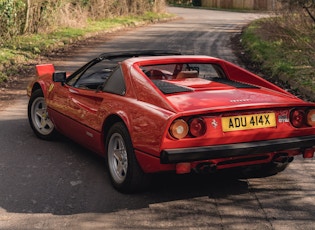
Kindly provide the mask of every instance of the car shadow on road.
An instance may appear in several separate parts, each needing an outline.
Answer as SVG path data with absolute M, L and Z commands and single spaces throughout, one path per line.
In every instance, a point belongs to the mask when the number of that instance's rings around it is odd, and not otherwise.
M 123 210 L 141 210 L 157 206 L 179 205 L 178 203 L 187 202 L 191 205 L 202 206 L 207 202 L 207 208 L 221 206 L 221 208 L 238 206 L 254 212 L 261 204 L 257 197 L 261 197 L 267 206 L 277 209 L 287 208 L 312 213 L 315 207 L 310 204 L 306 208 L 302 205 L 298 206 L 295 201 L 304 199 L 304 193 L 297 193 L 298 186 L 296 185 L 297 179 L 291 179 L 290 175 L 282 174 L 276 177 L 253 179 L 255 180 L 238 179 L 231 173 L 207 175 L 198 175 L 194 174 L 184 175 L 168 174 L 164 173 L 155 175 L 152 179 L 152 183 L 145 191 L 132 194 L 123 194 L 115 190 L 111 185 L 105 165 L 104 159 L 83 148 L 70 140 L 62 137 L 55 141 L 44 141 L 36 138 L 28 124 L 27 119 L 12 118 L 5 120 L 0 120 L 0 159 L 0 208 L 9 213 L 50 213 L 56 215 L 68 215 L 90 213 L 113 213 Z M 291 175 L 296 174 L 299 170 L 295 170 Z
M 104 159 L 92 153 L 66 138 L 61 138 L 55 141 L 47 141 L 39 140 L 32 132 L 26 119 L 0 121 L 2 144 L 0 170 L 0 207 L 8 212 L 21 213 L 52 213 L 58 215 L 66 215 L 80 213 L 107 213 L 119 210 L 146 208 L 151 204 L 183 199 L 187 199 L 204 196 L 212 197 L 227 196 L 234 194 L 248 193 L 248 186 L 245 180 L 232 179 L 224 175 L 207 176 L 203 175 L 186 175 L 164 174 L 155 175 L 152 180 L 152 184 L 144 192 L 132 194 L 123 194 L 118 192 L 111 186 L 104 163 Z
M 141 222 L 137 221 L 141 215 L 147 215 L 152 224 L 163 224 L 165 220 L 182 220 L 187 217 L 200 219 L 204 218 L 214 226 L 220 227 L 223 221 L 225 226 L 233 229 L 235 217 L 239 221 L 264 223 L 270 219 L 285 223 L 294 220 L 312 224 L 315 207 L 312 201 L 314 199 L 313 180 L 305 178 L 305 170 L 300 166 L 287 174 L 281 174 L 274 177 L 253 179 L 248 180 L 235 178 L 234 174 L 200 175 L 193 175 L 158 174 L 153 177 L 151 186 L 147 190 L 140 193 L 124 194 L 116 191 L 111 185 L 103 159 L 66 138 L 61 138 L 55 141 L 44 141 L 36 138 L 29 126 L 27 120 L 11 117 L 11 119 L 0 120 L 0 195 L 0 215 L 19 214 L 27 214 L 28 218 L 33 216 L 28 214 L 49 214 L 62 218 L 69 215 L 79 217 L 89 215 L 91 221 L 102 224 L 109 218 L 116 216 L 118 218 L 112 218 L 113 223 L 128 228 L 128 222 L 121 223 L 121 218 L 135 221 L 136 229 L 143 229 Z M 312 164 L 309 164 L 309 174 L 315 171 Z M 306 180 L 297 185 L 299 180 L 290 175 Z

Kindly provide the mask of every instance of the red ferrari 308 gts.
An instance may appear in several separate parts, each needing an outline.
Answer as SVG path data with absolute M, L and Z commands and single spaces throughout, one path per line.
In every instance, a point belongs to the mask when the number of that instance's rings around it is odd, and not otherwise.
M 252 73 L 224 60 L 207 56 L 185 55 L 164 51 L 144 51 L 124 53 L 105 53 L 92 60 L 73 73 L 56 72 L 52 64 L 36 66 L 38 77 L 28 85 L 27 93 L 30 97 L 28 108 L 28 114 L 30 125 L 37 136 L 43 139 L 52 139 L 58 132 L 72 139 L 87 148 L 105 157 L 111 182 L 116 189 L 122 192 L 132 192 L 145 188 L 150 174 L 165 171 L 174 171 L 179 174 L 194 172 L 211 172 L 224 169 L 252 169 L 252 173 L 267 176 L 283 171 L 296 155 L 301 155 L 305 158 L 312 158 L 315 150 L 315 104 L 303 101 L 284 90 Z

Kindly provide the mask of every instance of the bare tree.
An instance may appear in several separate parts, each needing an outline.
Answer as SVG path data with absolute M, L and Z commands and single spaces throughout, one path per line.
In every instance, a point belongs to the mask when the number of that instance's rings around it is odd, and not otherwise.
M 25 5 L 26 10 L 25 21 L 24 26 L 23 33 L 26 33 L 27 29 L 28 29 L 29 21 L 30 12 L 31 0 L 27 0 L 26 3 L 26 7 Z
M 315 24 L 315 0 L 280 0 L 281 3 L 286 4 L 287 4 L 289 8 L 299 7 L 304 9 L 308 15 L 312 20 Z

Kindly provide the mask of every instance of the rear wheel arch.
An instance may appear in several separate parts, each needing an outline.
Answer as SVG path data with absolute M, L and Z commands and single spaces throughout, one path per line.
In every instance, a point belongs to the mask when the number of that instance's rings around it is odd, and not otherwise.
M 122 122 L 125 123 L 123 119 L 119 116 L 115 114 L 113 114 L 106 118 L 105 122 L 104 120 L 103 128 L 103 132 L 102 132 L 104 136 L 103 137 L 104 143 L 105 145 L 105 140 L 107 135 L 108 135 L 109 130 L 114 124 L 118 122 Z
M 132 130 L 130 130 L 131 125 L 130 120 L 129 120 L 127 115 L 124 114 L 126 113 L 121 112 L 118 114 L 112 114 L 107 117 L 103 123 L 102 130 L 103 137 L 104 143 L 105 145 L 105 139 L 108 133 L 110 128 L 116 123 L 119 122 L 123 122 L 127 129 L 130 135 Z
M 128 193 L 138 191 L 144 189 L 148 183 L 150 177 L 144 173 L 141 168 L 135 154 L 130 133 L 126 124 L 122 118 L 117 115 L 112 115 L 106 119 L 103 128 L 105 154 L 105 158 L 106 164 L 111 182 L 114 187 L 119 191 Z

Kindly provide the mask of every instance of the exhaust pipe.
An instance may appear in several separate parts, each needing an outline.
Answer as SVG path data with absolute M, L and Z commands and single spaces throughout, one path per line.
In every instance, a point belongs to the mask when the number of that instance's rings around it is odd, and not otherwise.
M 217 169 L 217 165 L 213 163 L 209 162 L 203 162 L 205 163 L 201 163 L 197 165 L 196 170 L 199 173 L 214 173 Z
M 294 159 L 294 157 L 290 156 L 289 156 L 285 153 L 281 153 L 283 154 L 279 154 L 275 155 L 272 161 L 273 163 L 281 165 L 291 163 Z

